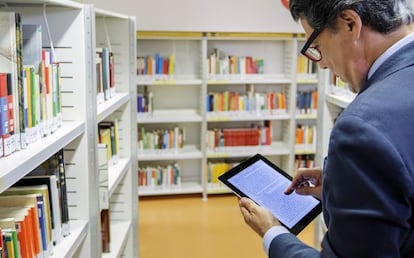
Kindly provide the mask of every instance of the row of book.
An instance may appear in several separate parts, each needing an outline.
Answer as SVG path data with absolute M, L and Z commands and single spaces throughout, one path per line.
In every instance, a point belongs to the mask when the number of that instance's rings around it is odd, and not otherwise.
M 317 113 L 318 103 L 318 94 L 317 90 L 314 90 L 310 91 L 298 91 L 297 96 L 297 113 L 300 114 L 315 114 Z
M 15 257 L 30 258 L 49 257 L 54 254 L 54 246 L 60 243 L 64 237 L 70 234 L 68 204 L 67 200 L 66 179 L 64 163 L 63 150 L 55 154 L 36 168 L 28 175 L 0 194 L 0 228 L 2 241 L 0 241 L 2 257 Z
M 175 150 L 184 148 L 184 146 L 186 135 L 185 137 L 186 132 L 185 128 L 175 127 L 172 129 L 159 129 L 148 131 L 145 127 L 141 127 L 138 133 L 138 151 L 151 150 Z
M 266 120 L 263 125 L 253 127 L 249 128 L 220 128 L 208 129 L 206 137 L 206 144 L 208 149 L 213 150 L 220 147 L 250 146 L 271 145 L 272 141 L 272 129 L 270 121 Z
M 208 55 L 208 73 L 211 79 L 214 79 L 216 75 L 223 75 L 238 74 L 242 75 L 249 74 L 264 74 L 264 59 L 250 56 L 244 56 L 226 55 L 221 51 L 216 48 Z
M 315 165 L 315 155 L 313 154 L 305 154 L 303 155 L 295 155 L 295 167 L 296 169 L 301 168 L 313 168 Z
M 103 47 L 101 48 L 97 47 L 96 50 L 95 60 L 96 68 L 96 79 L 97 99 L 97 103 L 100 104 L 114 96 L 116 92 L 115 83 L 115 62 L 114 53 L 107 47 Z
M 60 66 L 51 52 L 42 48 L 42 30 L 39 24 L 22 24 L 20 14 L 13 12 L 0 12 L 0 33 L 4 40 L 0 41 L 0 115 L 0 157 L 9 155 L 14 152 L 25 148 L 30 144 L 56 131 L 62 125 L 62 106 L 61 95 Z
M 106 146 L 107 156 L 106 158 L 110 164 L 111 164 L 115 163 L 119 155 L 119 130 L 118 119 L 115 118 L 110 121 L 103 121 L 98 123 L 98 140 L 99 144 L 102 144 Z
M 221 182 L 218 179 L 218 177 L 232 168 L 238 164 L 240 163 L 238 162 L 225 162 L 227 161 L 219 162 L 211 162 L 211 161 L 207 163 L 207 181 L 210 187 L 214 187 L 223 186 Z
M 181 186 L 181 180 L 182 170 L 179 164 L 175 163 L 164 166 L 159 166 L 155 167 L 151 166 L 143 167 L 138 168 L 138 186 L 153 187 L 177 187 Z
M 316 126 L 314 125 L 299 124 L 296 126 L 295 135 L 295 148 L 298 149 L 302 149 L 307 150 L 316 148 Z
M 137 112 L 140 113 L 152 113 L 153 109 L 154 100 L 153 99 L 153 92 L 152 92 L 148 90 L 148 86 L 144 86 L 144 89 L 142 93 L 138 93 L 137 96 Z
M 163 56 L 158 53 L 153 54 L 155 55 L 143 56 L 137 56 L 137 75 L 165 75 L 172 76 L 174 73 L 175 59 L 173 54 L 171 54 L 167 57 Z
M 222 112 L 235 111 L 242 112 L 240 111 L 253 112 L 281 113 L 286 113 L 286 94 L 283 92 L 274 92 L 260 93 L 248 92 L 245 94 L 237 92 L 223 91 L 225 92 L 220 92 L 208 93 L 206 103 L 206 108 L 207 112 Z
M 317 63 L 313 62 L 304 56 L 302 55 L 298 55 L 297 62 L 297 73 L 300 74 L 316 74 L 317 72 Z

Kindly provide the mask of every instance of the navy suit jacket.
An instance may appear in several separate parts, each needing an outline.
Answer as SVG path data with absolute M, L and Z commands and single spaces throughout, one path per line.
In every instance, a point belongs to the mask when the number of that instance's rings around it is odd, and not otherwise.
M 270 258 L 310 257 L 414 257 L 414 41 L 400 49 L 386 60 L 366 83 L 363 89 L 338 118 L 331 133 L 328 152 L 324 167 L 322 202 L 324 219 L 328 229 L 323 239 L 321 252 L 306 246 L 291 234 L 282 234 L 273 239 L 269 252 Z

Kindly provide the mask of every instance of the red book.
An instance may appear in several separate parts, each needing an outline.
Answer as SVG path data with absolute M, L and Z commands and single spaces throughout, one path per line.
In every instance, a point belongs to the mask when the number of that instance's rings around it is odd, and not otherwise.
M 165 58 L 163 61 L 163 74 L 168 74 L 169 72 L 169 68 L 168 70 L 169 66 L 169 59 Z
M 9 129 L 8 120 L 9 122 L 8 115 L 8 99 L 7 78 L 7 74 L 3 73 L 0 73 L 0 137 L 7 136 L 9 133 Z

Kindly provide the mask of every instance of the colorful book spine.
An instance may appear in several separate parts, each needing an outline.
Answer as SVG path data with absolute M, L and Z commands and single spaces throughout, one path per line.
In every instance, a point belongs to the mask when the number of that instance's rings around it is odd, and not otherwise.
M 138 168 L 138 185 L 144 187 L 142 186 L 149 187 L 164 187 L 168 188 L 173 187 L 177 187 L 181 186 L 181 182 L 182 168 L 176 163 L 174 164 L 169 164 L 165 166 L 161 166 L 155 167 L 150 166 Z
M 2 147 L 2 151 L 0 154 L 0 156 L 5 156 L 10 154 L 10 151 L 7 142 L 6 138 L 7 139 L 9 135 L 9 121 L 8 114 L 9 116 L 8 107 L 8 99 L 7 74 L 3 73 L 0 73 L 0 138 L 1 138 L 0 142 Z M 6 139 L 6 144 L 5 142 Z

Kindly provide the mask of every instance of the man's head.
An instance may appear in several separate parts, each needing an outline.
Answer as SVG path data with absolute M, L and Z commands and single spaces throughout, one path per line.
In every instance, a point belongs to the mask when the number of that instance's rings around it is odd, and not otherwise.
M 401 28 L 414 22 L 414 13 L 407 0 L 290 0 L 289 4 L 292 17 L 296 21 L 300 21 L 309 39 L 307 43 L 312 48 L 305 54 L 313 60 L 318 61 L 321 67 L 330 69 L 348 83 L 354 91 L 358 92 L 363 85 L 370 67 L 377 57 L 404 34 Z M 320 61 L 318 59 L 318 50 L 321 54 Z M 312 49 L 317 51 L 312 53 Z

